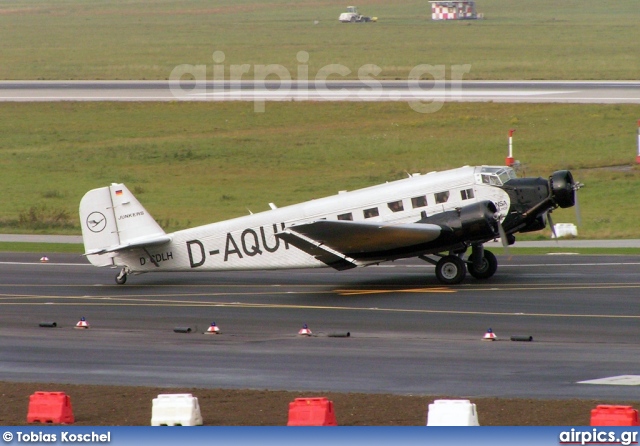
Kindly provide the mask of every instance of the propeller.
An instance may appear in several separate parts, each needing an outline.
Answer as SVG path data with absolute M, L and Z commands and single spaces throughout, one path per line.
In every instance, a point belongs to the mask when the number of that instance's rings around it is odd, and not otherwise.
M 504 251 L 506 255 L 509 255 L 509 251 L 508 246 L 509 246 L 508 237 L 501 222 L 501 216 L 500 212 L 495 212 L 494 217 L 498 231 L 498 232 Z
M 578 195 L 577 191 L 581 188 L 585 186 L 583 183 L 577 182 L 573 185 L 575 199 L 575 203 L 576 221 L 578 226 L 582 225 L 581 224 L 581 215 L 579 203 L 578 199 Z
M 498 223 L 498 230 L 501 240 L 505 255 L 509 255 L 509 250 L 508 245 L 509 247 L 508 238 L 506 232 L 499 220 Z
M 577 226 L 581 226 L 581 215 L 577 192 L 580 188 L 584 187 L 584 184 L 579 182 L 575 182 L 571 184 L 571 188 L 573 192 L 573 198 L 576 215 L 576 220 Z M 554 238 L 558 243 L 558 236 L 555 229 L 555 225 L 551 216 L 552 210 L 546 212 L 546 217 L 551 229 Z
M 557 243 L 558 239 L 555 229 L 555 226 L 552 219 L 550 210 L 546 214 L 547 222 L 548 220 L 553 236 Z

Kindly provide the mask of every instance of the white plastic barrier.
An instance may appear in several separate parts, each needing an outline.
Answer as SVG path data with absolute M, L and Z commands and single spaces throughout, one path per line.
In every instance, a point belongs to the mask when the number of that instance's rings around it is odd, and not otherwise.
M 194 426 L 203 424 L 201 413 L 198 401 L 198 399 L 190 394 L 160 394 L 157 398 L 153 399 L 151 425 L 154 426 L 163 426 L 161 425 L 174 426 L 178 425 L 185 426 Z
M 554 231 L 557 238 L 566 237 L 577 237 L 578 233 L 577 232 L 577 227 L 575 224 L 567 223 L 559 223 L 554 225 Z M 552 238 L 555 238 L 553 232 L 552 234 Z
M 476 409 L 476 405 L 467 400 L 435 400 L 429 407 L 427 418 L 427 426 L 479 426 Z

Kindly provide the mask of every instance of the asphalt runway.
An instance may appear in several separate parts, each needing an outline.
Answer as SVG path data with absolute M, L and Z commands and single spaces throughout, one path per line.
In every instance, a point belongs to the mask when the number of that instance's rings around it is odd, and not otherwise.
M 419 81 L 338 80 L 318 81 L 311 79 L 307 81 L 250 81 L 171 81 L 0 81 L 0 102 L 101 101 L 293 101 L 401 101 L 432 103 L 455 102 L 492 102 L 640 104 L 640 82 L 634 81 Z M 436 109 L 427 109 L 430 113 Z
M 420 261 L 407 261 L 342 272 L 327 269 L 291 271 L 214 273 L 169 273 L 132 276 L 124 286 L 114 285 L 115 270 L 93 268 L 79 255 L 51 254 L 49 263 L 41 263 L 37 254 L 0 253 L 0 380 L 42 382 L 386 393 L 475 397 L 590 398 L 605 402 L 640 398 L 640 386 L 579 384 L 579 381 L 640 373 L 640 258 L 636 256 L 504 256 L 496 249 L 501 266 L 493 280 L 480 282 L 469 277 L 458 287 L 444 287 L 437 282 L 432 266 Z M 203 334 L 213 320 L 222 329 L 219 335 Z M 84 316 L 92 328 L 80 331 L 72 327 Z M 315 336 L 303 337 L 296 333 L 306 322 Z M 496 333 L 498 341 L 481 340 L 489 326 Z M 532 336 L 533 342 L 513 342 L 510 336 Z M 39 322 L 56 322 L 57 328 L 39 328 Z M 192 333 L 175 333 L 173 329 L 189 327 Z

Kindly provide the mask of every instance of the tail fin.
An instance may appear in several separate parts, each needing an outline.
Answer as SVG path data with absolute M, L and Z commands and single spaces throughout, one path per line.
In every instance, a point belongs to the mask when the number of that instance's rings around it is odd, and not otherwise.
M 85 194 L 81 201 L 79 210 L 85 253 L 92 264 L 99 266 L 106 266 L 113 265 L 114 252 L 128 247 L 141 246 L 146 242 L 158 243 L 158 238 L 166 243 L 165 232 L 128 189 L 124 184 L 114 184 L 110 186 L 91 190 Z M 99 254 L 112 253 L 106 257 Z

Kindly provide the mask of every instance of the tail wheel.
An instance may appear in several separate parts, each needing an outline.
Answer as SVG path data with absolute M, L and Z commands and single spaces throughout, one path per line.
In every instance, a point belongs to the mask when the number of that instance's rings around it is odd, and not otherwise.
M 125 283 L 127 278 L 127 273 L 125 269 L 122 269 L 120 273 L 117 276 L 116 274 L 115 280 L 118 285 L 121 285 Z
M 493 276 L 497 270 L 498 264 L 497 260 L 495 256 L 492 252 L 485 250 L 482 261 L 480 267 L 476 268 L 472 261 L 468 265 L 468 270 L 471 275 L 475 278 L 480 280 L 487 279 Z
M 465 278 L 467 269 L 464 261 L 460 257 L 453 255 L 449 255 L 440 259 L 436 265 L 436 278 L 442 283 L 448 285 L 453 285 L 461 283 Z

